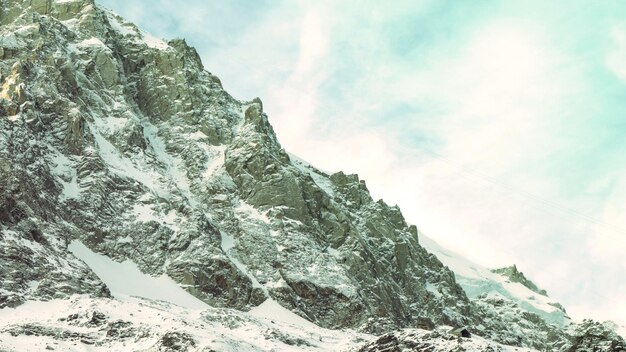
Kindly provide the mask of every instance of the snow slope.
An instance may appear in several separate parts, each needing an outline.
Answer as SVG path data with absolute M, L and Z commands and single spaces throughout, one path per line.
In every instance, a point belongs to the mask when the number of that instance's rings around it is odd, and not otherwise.
M 27 351 L 51 348 L 64 351 L 122 351 L 152 349 L 165 345 L 164 333 L 174 336 L 198 350 L 205 348 L 221 351 L 313 351 L 346 350 L 370 340 L 373 336 L 348 330 L 330 330 L 322 328 L 302 318 L 270 299 L 247 313 L 231 309 L 221 309 L 210 307 L 187 292 L 166 276 L 154 277 L 141 273 L 134 262 L 129 260 L 119 263 L 103 255 L 95 253 L 78 241 L 74 241 L 68 246 L 71 252 L 86 263 L 112 291 L 114 299 L 95 299 L 82 295 L 75 295 L 70 300 L 30 301 L 16 308 L 0 309 L 0 350 Z
M 194 351 L 211 350 L 228 352 L 263 351 L 314 351 L 347 350 L 372 338 L 371 336 L 350 331 L 336 331 L 319 328 L 311 324 L 301 326 L 284 311 L 279 312 L 280 316 L 290 321 L 260 317 L 230 309 L 188 309 L 163 302 L 136 297 L 127 297 L 119 299 L 95 299 L 77 295 L 68 300 L 30 301 L 14 309 L 9 308 L 0 310 L 0 350 L 15 351 L 32 351 L 45 350 L 48 346 L 59 351 L 114 351 L 177 350 L 167 343 L 167 336 L 171 341 L 175 336 Z M 159 349 L 162 345 L 170 348 Z
M 165 274 L 158 277 L 153 277 L 145 274 L 140 271 L 135 263 L 129 260 L 119 263 L 106 256 L 95 253 L 79 241 L 74 241 L 67 247 L 74 255 L 85 262 L 107 286 L 111 291 L 114 297 L 119 298 L 123 298 L 126 296 L 135 296 L 164 301 L 183 307 L 191 309 L 205 309 L 210 307 L 206 304 L 186 291 Z
M 517 303 L 521 308 L 538 315 L 545 319 L 546 321 L 562 327 L 569 325 L 571 322 L 570 318 L 561 310 L 556 307 L 558 303 L 545 296 L 539 294 L 529 289 L 520 283 L 512 282 L 500 275 L 493 273 L 489 269 L 476 264 L 457 254 L 442 247 L 430 238 L 420 233 L 420 244 L 436 256 L 442 263 L 450 268 L 455 274 L 457 282 L 461 285 L 469 298 L 473 299 L 483 294 L 498 294 Z

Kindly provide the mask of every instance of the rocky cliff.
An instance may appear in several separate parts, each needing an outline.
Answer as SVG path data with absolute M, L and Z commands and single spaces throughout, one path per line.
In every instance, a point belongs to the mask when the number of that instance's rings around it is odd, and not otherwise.
M 112 293 L 94 272 L 68 250 L 68 244 L 77 239 L 96 252 L 118 261 L 131 260 L 147 275 L 170 277 L 188 292 L 212 307 L 248 310 L 270 300 L 326 329 L 350 328 L 375 334 L 406 327 L 471 326 L 474 331 L 498 342 L 542 348 L 566 345 L 572 335 L 513 302 L 504 304 L 494 297 L 469 298 L 456 280 L 454 273 L 420 245 L 417 227 L 407 224 L 398 208 L 372 199 L 364 182 L 355 175 L 325 173 L 287 153 L 278 142 L 259 99 L 239 101 L 224 91 L 218 78 L 204 69 L 196 51 L 180 39 L 163 42 L 88 0 L 0 0 L 0 221 L 1 225 L 0 260 L 0 308 L 16 307 L 29 300 L 64 299 L 76 294 L 89 294 L 94 299 L 108 299 Z

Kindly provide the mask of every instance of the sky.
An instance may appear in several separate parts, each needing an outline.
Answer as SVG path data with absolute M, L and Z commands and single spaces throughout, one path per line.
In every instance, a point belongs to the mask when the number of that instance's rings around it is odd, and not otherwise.
M 183 37 L 197 49 L 207 70 L 219 76 L 226 90 L 242 101 L 259 96 L 282 145 L 289 151 L 323 170 L 358 173 L 375 197 L 400 206 L 407 220 L 440 244 L 486 267 L 516 266 L 566 308 L 573 318 L 609 319 L 626 324 L 626 162 L 626 5 L 618 1 L 586 1 L 480 0 L 469 2 L 447 0 L 395 1 L 242 1 L 189 0 L 183 3 L 173 0 L 100 0 L 102 4 L 161 38 Z

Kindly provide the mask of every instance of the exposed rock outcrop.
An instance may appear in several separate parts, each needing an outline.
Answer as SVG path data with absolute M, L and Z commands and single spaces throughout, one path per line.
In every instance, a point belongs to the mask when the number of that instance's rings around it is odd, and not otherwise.
M 499 274 L 507 278 L 513 282 L 517 282 L 520 283 L 534 292 L 542 295 L 547 296 L 547 293 L 545 289 L 541 289 L 534 283 L 526 278 L 524 274 L 517 269 L 516 265 L 512 265 L 514 266 L 495 269 L 493 269 L 492 272 Z

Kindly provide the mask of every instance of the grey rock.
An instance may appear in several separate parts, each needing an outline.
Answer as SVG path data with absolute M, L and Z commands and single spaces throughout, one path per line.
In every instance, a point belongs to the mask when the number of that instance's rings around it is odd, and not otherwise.
M 560 351 L 575 352 L 585 352 L 589 351 L 608 352 L 615 352 L 626 351 L 626 342 L 623 337 L 618 335 L 609 325 L 586 319 L 582 323 L 575 326 L 569 341 L 561 347 Z
M 131 260 L 147 275 L 167 274 L 190 293 L 212 306 L 248 310 L 269 298 L 323 327 L 349 328 L 378 333 L 427 325 L 469 326 L 494 340 L 544 348 L 539 339 L 553 333 L 555 343 L 567 339 L 568 333 L 516 307 L 485 298 L 471 302 L 449 269 L 419 244 L 417 227 L 407 224 L 399 208 L 372 199 L 363 179 L 340 172 L 329 175 L 291 157 L 279 144 L 260 99 L 239 102 L 227 93 L 216 76 L 204 70 L 197 52 L 180 39 L 160 43 L 146 42 L 138 28 L 88 0 L 66 2 L 2 0 L 0 15 L 1 59 L 0 64 L 0 273 L 0 307 L 16 306 L 30 299 L 48 300 L 83 293 L 98 297 L 110 297 L 108 289 L 90 269 L 67 250 L 68 243 L 77 239 L 93 250 L 118 261 Z M 138 332 L 131 327 L 96 316 L 96 323 L 116 338 L 126 338 Z M 194 341 L 174 332 L 164 335 L 156 348 L 191 348 Z M 503 311 L 521 314 L 517 321 Z M 529 329 L 530 333 L 520 337 L 518 329 Z M 49 333 L 36 326 L 29 330 Z
M 509 279 L 513 282 L 520 283 L 534 292 L 548 297 L 546 290 L 538 288 L 536 284 L 526 278 L 524 274 L 517 269 L 516 265 L 512 265 L 514 266 L 495 269 L 493 269 L 492 272 L 499 274 Z

